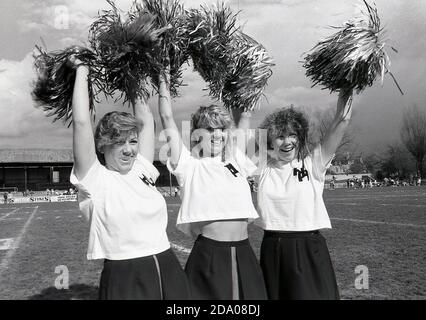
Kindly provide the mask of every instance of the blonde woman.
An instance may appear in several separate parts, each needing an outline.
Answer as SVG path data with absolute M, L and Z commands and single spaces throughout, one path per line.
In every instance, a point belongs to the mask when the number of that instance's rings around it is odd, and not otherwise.
M 170 92 L 167 86 L 169 74 L 160 77 L 159 111 L 163 126 L 169 133 L 170 156 L 167 164 L 169 169 L 177 178 L 181 191 L 182 202 L 177 219 L 177 227 L 188 235 L 197 237 L 186 264 L 185 270 L 190 285 L 192 298 L 220 300 L 266 299 L 266 292 L 260 267 L 248 240 L 247 225 L 258 216 L 252 202 L 250 187 L 246 179 L 256 168 L 250 160 L 237 150 L 224 151 L 232 142 L 229 134 L 234 125 L 231 115 L 224 107 L 213 105 L 199 108 L 191 117 L 192 133 L 196 138 L 195 155 L 183 144 L 175 123 L 171 105 Z

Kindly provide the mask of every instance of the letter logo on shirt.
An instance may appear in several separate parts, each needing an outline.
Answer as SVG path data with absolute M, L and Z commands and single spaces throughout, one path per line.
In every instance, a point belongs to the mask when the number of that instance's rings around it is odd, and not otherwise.
M 238 176 L 236 175 L 240 172 L 230 163 L 224 166 L 235 176 L 236 177 Z
M 139 177 L 145 184 L 149 186 L 149 185 L 154 186 L 155 186 L 155 183 L 151 178 L 147 178 L 143 173 L 142 176 L 143 177 Z
M 303 168 L 299 169 L 295 168 L 293 170 L 293 176 L 296 176 L 297 174 L 299 182 L 302 182 L 306 176 L 309 182 L 309 175 L 307 170 Z

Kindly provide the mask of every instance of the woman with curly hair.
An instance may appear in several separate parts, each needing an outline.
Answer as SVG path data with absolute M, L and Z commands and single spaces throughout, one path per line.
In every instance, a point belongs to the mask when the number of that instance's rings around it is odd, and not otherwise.
M 268 160 L 261 168 L 258 189 L 258 208 L 261 219 L 255 223 L 265 230 L 261 248 L 261 263 L 269 298 L 274 299 L 340 299 L 334 271 L 325 238 L 320 233 L 320 229 L 331 228 L 330 220 L 322 197 L 326 171 L 329 165 L 348 125 L 351 113 L 352 90 L 340 90 L 335 118 L 322 142 L 308 151 L 307 142 L 309 124 L 304 115 L 291 107 L 279 109 L 265 118 L 260 128 L 267 130 Z
M 188 299 L 189 292 L 186 277 L 170 245 L 166 232 L 167 222 L 167 209 L 165 200 L 154 184 L 160 173 L 152 164 L 154 157 L 154 121 L 148 105 L 140 99 L 134 102 L 135 116 L 124 112 L 109 112 L 99 122 L 94 136 L 89 111 L 88 75 L 90 69 L 72 56 L 69 63 L 77 70 L 72 100 L 73 144 L 74 165 L 71 174 L 70 181 L 78 188 L 79 194 L 78 199 L 80 209 L 90 223 L 89 243 L 87 251 L 87 259 L 104 259 L 104 263 L 99 286 L 99 298 L 108 300 L 137 299 Z
M 191 151 L 184 145 L 178 132 L 171 106 L 170 91 L 167 85 L 169 76 L 166 70 L 166 76 L 160 75 L 159 115 L 169 138 L 170 156 L 167 163 L 168 168 L 176 177 L 181 188 L 182 203 L 177 218 L 177 228 L 196 239 L 186 264 L 185 269 L 191 289 L 192 299 L 238 300 L 266 299 L 266 291 L 260 266 L 249 242 L 247 228 L 249 223 L 259 217 L 252 202 L 251 192 L 247 177 L 253 173 L 256 167 L 243 153 L 233 146 L 231 134 L 235 123 L 228 110 L 221 106 L 213 105 L 201 107 L 191 116 L 191 132 L 196 144 Z M 239 127 L 247 122 L 243 115 L 238 123 Z M 241 114 L 235 114 L 234 119 L 241 116 Z

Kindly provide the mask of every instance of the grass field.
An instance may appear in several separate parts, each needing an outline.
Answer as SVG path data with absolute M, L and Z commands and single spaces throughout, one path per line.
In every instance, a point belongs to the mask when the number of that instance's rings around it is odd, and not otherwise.
M 332 230 L 322 231 L 328 242 L 335 268 L 342 299 L 426 299 L 426 187 L 391 187 L 356 190 L 326 190 L 324 196 L 333 226 Z M 50 203 L 0 205 L 0 299 L 96 299 L 98 283 L 103 261 L 87 261 L 85 257 L 88 237 L 88 225 L 79 211 L 76 202 Z M 182 264 L 184 264 L 192 245 L 192 240 L 181 233 L 174 227 L 179 205 L 178 198 L 168 199 L 169 220 L 168 235 Z M 359 265 L 367 266 L 369 274 L 369 289 L 359 290 L 355 289 L 355 268 Z M 57 290 L 54 285 L 59 273 L 55 273 L 55 268 L 62 265 L 69 269 L 69 290 Z M 261 230 L 254 226 L 250 226 L 249 232 L 252 245 L 258 256 L 262 235 Z

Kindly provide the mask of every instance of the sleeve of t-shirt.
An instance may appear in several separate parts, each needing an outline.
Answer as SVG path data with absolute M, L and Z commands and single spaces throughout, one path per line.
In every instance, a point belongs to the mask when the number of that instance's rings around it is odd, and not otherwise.
M 99 163 L 97 157 L 89 170 L 83 178 L 84 179 L 79 180 L 75 174 L 75 169 L 73 166 L 70 177 L 70 181 L 78 190 L 78 199 L 80 211 L 84 214 L 85 218 L 90 221 L 92 216 L 93 208 L 93 199 L 100 190 L 102 190 L 103 179 L 102 178 L 102 172 L 107 169 Z
M 182 142 L 182 145 L 181 150 L 178 162 L 174 170 L 171 164 L 170 159 L 170 157 L 167 161 L 167 167 L 170 172 L 175 176 L 180 186 L 183 186 L 185 179 L 185 177 L 188 171 L 188 168 L 191 162 L 191 157 L 192 159 L 190 152 Z
M 140 167 L 144 174 L 145 174 L 155 182 L 158 178 L 160 174 L 156 167 L 142 155 L 139 152 L 137 155 L 135 164 Z
M 257 167 L 249 157 L 245 154 L 238 148 L 237 147 L 234 154 L 235 156 L 235 160 L 237 163 L 240 169 L 243 176 L 246 177 L 254 175 L 257 169 Z
M 325 175 L 327 170 L 331 165 L 331 163 L 334 157 L 334 154 L 328 162 L 324 162 L 323 157 L 322 159 L 321 145 L 319 144 L 313 149 L 312 154 L 312 165 L 313 173 L 316 178 L 320 180 L 325 180 Z
M 70 178 L 70 182 L 82 193 L 87 194 L 88 197 L 95 195 L 98 190 L 100 186 L 103 182 L 101 177 L 102 171 L 106 169 L 101 165 L 97 158 L 96 158 L 94 162 L 86 174 L 82 179 L 78 179 L 75 173 L 75 167 L 73 167 L 71 173 Z

